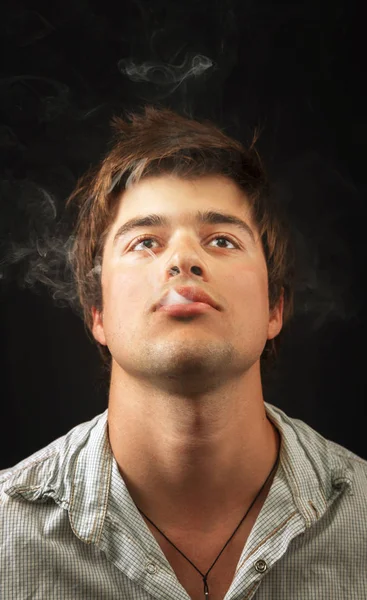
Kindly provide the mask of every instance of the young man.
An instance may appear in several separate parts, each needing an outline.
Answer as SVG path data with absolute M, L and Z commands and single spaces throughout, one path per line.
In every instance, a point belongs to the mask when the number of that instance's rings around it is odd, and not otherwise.
M 111 376 L 108 409 L 90 422 L 81 425 L 0 476 L 1 554 L 1 598 L 93 599 L 98 598 L 200 600 L 347 598 L 357 600 L 367 596 L 367 529 L 366 520 L 367 462 L 264 401 L 261 369 L 275 356 L 282 329 L 292 316 L 292 252 L 287 230 L 271 199 L 259 157 L 252 146 L 247 150 L 209 123 L 198 123 L 166 110 L 147 108 L 144 115 L 133 115 L 130 123 L 115 118 L 116 137 L 114 146 L 100 166 L 80 182 L 69 202 L 80 202 L 72 261 L 85 322 L 96 340 Z

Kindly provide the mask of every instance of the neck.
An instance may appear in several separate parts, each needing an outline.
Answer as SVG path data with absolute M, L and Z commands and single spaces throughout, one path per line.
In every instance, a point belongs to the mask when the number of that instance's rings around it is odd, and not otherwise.
M 149 389 L 116 368 L 112 370 L 108 416 L 108 428 L 111 447 L 121 474 L 136 505 L 157 524 L 164 524 L 166 528 L 192 528 L 209 529 L 214 520 L 236 513 L 251 503 L 271 471 L 277 456 L 280 439 L 277 430 L 267 418 L 260 383 L 259 365 L 254 365 L 253 369 L 237 382 L 194 398 L 168 394 L 156 389 Z

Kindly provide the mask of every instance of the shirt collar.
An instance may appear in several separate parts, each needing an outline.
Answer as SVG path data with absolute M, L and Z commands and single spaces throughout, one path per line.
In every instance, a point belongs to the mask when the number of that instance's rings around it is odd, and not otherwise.
M 330 442 L 300 420 L 290 418 L 280 409 L 266 402 L 265 407 L 268 418 L 274 423 L 280 433 L 281 441 L 280 459 L 296 506 L 304 518 L 306 527 L 310 527 L 314 523 L 323 515 L 339 493 L 345 489 L 348 493 L 352 493 L 352 474 L 345 461 L 335 453 L 330 452 Z M 111 481 L 112 466 L 114 459 L 108 438 L 107 411 L 105 411 L 90 433 L 89 440 L 80 451 L 73 475 L 69 510 L 71 526 L 78 537 L 87 542 L 98 541 L 101 535 L 106 514 Z
M 71 527 L 77 537 L 87 543 L 98 543 L 101 537 L 106 515 L 110 492 L 112 467 L 114 459 L 108 437 L 108 409 L 88 422 L 77 426 L 68 433 L 17 466 L 4 489 L 9 496 L 17 496 L 30 501 L 44 501 L 52 497 L 59 505 L 68 510 Z M 338 452 L 330 452 L 330 444 L 337 445 L 324 438 L 305 423 L 289 417 L 277 407 L 265 402 L 265 407 L 268 418 L 274 423 L 281 435 L 280 460 L 296 505 L 304 518 L 306 526 L 310 526 L 321 517 L 340 492 L 344 489 L 352 495 L 352 471 L 347 462 Z M 2 480 L 7 477 L 4 473 Z
M 345 460 L 335 452 L 331 451 L 331 445 L 338 446 L 322 436 L 303 421 L 289 417 L 281 409 L 265 402 L 265 407 L 268 418 L 274 423 L 281 435 L 281 445 L 280 460 L 295 503 L 305 520 L 306 527 L 309 527 L 323 515 L 341 491 L 345 490 L 352 494 L 352 471 Z
M 76 458 L 71 478 L 71 483 L 69 509 L 69 517 L 71 526 L 75 534 L 86 543 L 98 543 L 102 532 L 107 508 L 111 477 L 112 461 L 113 457 L 108 435 L 107 409 L 96 422 L 84 444 L 80 449 Z
M 3 490 L 8 496 L 34 502 L 44 502 L 51 498 L 64 509 L 68 510 L 70 523 L 75 534 L 86 543 L 97 543 L 100 539 L 107 507 L 110 486 L 112 459 L 113 457 L 108 436 L 107 410 L 88 422 L 76 426 L 65 435 L 21 462 L 13 468 L 0 476 L 0 481 L 3 485 Z

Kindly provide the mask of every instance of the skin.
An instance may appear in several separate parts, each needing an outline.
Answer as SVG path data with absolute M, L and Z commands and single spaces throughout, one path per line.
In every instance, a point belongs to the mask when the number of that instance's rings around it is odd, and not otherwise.
M 280 441 L 279 433 L 266 416 L 260 370 L 260 357 L 267 340 L 276 337 L 282 328 L 283 296 L 273 311 L 269 312 L 267 269 L 261 243 L 244 194 L 231 180 L 221 176 L 207 176 L 191 181 L 163 176 L 144 180 L 123 193 L 116 218 L 106 240 L 102 266 L 103 313 L 93 308 L 93 336 L 102 344 L 107 345 L 112 355 L 112 367 L 108 411 L 108 429 L 111 448 L 134 503 L 171 539 L 180 539 L 180 534 L 199 535 L 201 540 L 212 539 L 218 529 L 233 531 L 270 473 L 276 458 Z M 222 308 L 184 319 L 153 311 L 152 307 L 167 289 L 181 283 L 201 287 L 220 304 Z M 192 219 L 199 208 L 228 212 L 246 221 L 255 233 L 255 241 L 232 225 L 197 225 Z M 131 232 L 114 246 L 112 242 L 117 229 L 130 218 L 152 212 L 166 215 L 173 220 L 168 228 L 148 227 Z M 156 238 L 132 248 L 134 242 L 143 233 Z M 201 275 L 192 273 L 190 269 L 193 265 L 202 267 Z M 168 271 L 173 266 L 179 266 L 181 273 L 175 276 Z M 232 238 L 227 242 L 216 239 L 215 234 Z M 143 249 L 144 245 L 153 251 L 154 257 Z

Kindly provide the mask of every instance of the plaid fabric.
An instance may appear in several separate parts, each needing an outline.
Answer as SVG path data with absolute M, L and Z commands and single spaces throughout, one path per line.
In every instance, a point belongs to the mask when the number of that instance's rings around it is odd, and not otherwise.
M 89 422 L 83 423 L 12 468 L 0 472 L 0 600 L 151 600 L 185 600 L 189 598 L 132 500 L 121 476 L 109 445 L 106 411 Z M 323 437 L 302 421 L 291 418 L 275 406 L 265 403 L 266 412 L 280 432 L 282 440 L 280 462 L 269 493 L 244 548 L 232 583 L 224 600 L 328 600 L 332 599 L 367 600 L 367 462 L 341 446 Z

